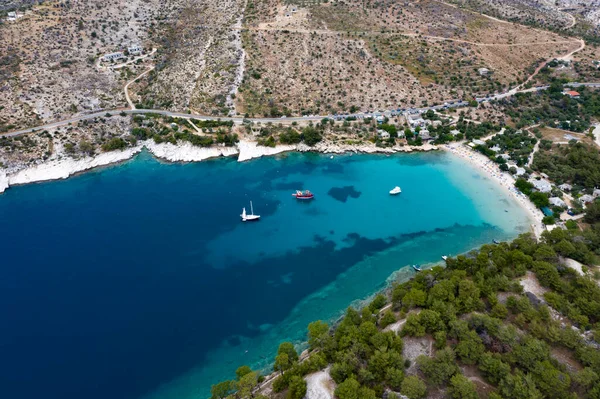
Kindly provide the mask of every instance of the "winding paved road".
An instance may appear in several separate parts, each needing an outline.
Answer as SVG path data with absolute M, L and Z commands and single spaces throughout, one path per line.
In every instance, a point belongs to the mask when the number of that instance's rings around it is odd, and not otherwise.
M 317 115 L 301 117 L 261 118 L 225 117 L 215 117 L 215 116 L 150 109 L 125 109 L 121 108 L 108 110 L 104 110 L 97 112 L 78 116 L 63 120 L 54 122 L 39 126 L 6 133 L 0 136 L 12 137 L 25 134 L 63 126 L 91 119 L 99 118 L 121 114 L 131 115 L 140 114 L 151 114 L 151 113 L 180 118 L 192 118 L 200 120 L 215 120 L 232 121 L 237 124 L 241 124 L 247 121 L 252 122 L 269 123 L 311 121 L 316 122 L 325 118 L 340 119 L 351 117 L 359 118 L 383 116 L 393 116 L 404 111 L 412 111 L 412 113 L 421 113 L 431 110 L 439 110 L 447 108 L 455 108 L 468 106 L 467 102 L 458 101 L 444 105 L 440 105 L 422 108 L 388 110 L 383 112 L 377 112 L 359 113 L 344 115 Z M 476 99 L 478 103 L 484 103 L 509 97 L 519 93 L 535 92 L 545 90 L 550 86 L 539 86 L 528 89 L 522 90 L 513 89 L 507 92 L 488 97 Z M 567 87 L 587 87 L 600 88 L 600 83 L 570 83 L 565 85 Z

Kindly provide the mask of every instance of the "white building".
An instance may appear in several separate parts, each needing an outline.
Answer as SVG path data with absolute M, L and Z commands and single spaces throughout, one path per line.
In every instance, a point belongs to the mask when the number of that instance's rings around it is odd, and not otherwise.
M 600 197 L 600 189 L 594 189 L 593 194 L 592 194 L 594 198 Z
M 123 52 L 117 52 L 113 53 L 107 54 L 102 57 L 102 60 L 106 62 L 116 61 L 116 60 L 125 58 Z
M 520 167 L 516 167 L 516 174 L 517 176 L 521 176 L 525 174 L 526 174 L 526 170 L 524 168 Z
M 547 193 L 551 191 L 552 187 L 551 183 L 547 180 L 543 179 L 538 180 L 534 178 L 529 179 L 529 181 L 533 185 L 535 189 L 543 193 Z
M 378 136 L 382 139 L 389 139 L 390 137 L 390 133 L 384 130 L 379 129 L 378 131 L 377 129 Z
M 552 197 L 548 199 L 551 205 L 559 207 L 564 207 L 568 206 L 566 204 L 561 198 L 557 197 Z
M 595 198 L 592 195 L 586 194 L 582 196 L 579 199 L 582 203 L 587 204 L 585 203 L 590 203 L 594 202 Z
M 483 140 L 477 139 L 476 139 L 472 141 L 474 145 L 484 145 L 486 144 Z
M 134 56 L 142 54 L 143 50 L 143 49 L 141 46 L 135 45 L 128 48 L 128 52 L 130 55 L 134 55 Z
M 569 184 L 564 183 L 564 184 L 559 185 L 559 189 L 561 189 L 563 191 L 570 191 L 572 190 L 572 186 Z
M 456 136 L 462 133 L 459 130 L 455 129 L 451 131 L 450 130 L 450 134 L 453 136 Z
M 490 72 L 488 68 L 480 68 L 479 67 L 478 72 L 481 76 L 487 76 L 489 73 Z
M 409 124 L 411 128 L 419 127 L 423 127 L 427 126 L 427 121 L 424 120 L 419 114 L 413 115 L 414 114 L 410 114 L 406 116 L 407 121 Z

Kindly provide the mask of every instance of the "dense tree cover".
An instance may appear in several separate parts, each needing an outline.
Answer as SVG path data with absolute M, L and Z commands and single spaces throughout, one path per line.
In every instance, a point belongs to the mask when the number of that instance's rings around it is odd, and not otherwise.
M 406 396 L 414 399 L 427 397 L 427 392 L 442 389 L 452 398 L 478 398 L 479 394 L 473 380 L 462 373 L 466 366 L 477 369 L 482 379 L 494 389 L 489 398 L 600 398 L 600 288 L 596 282 L 562 265 L 561 257 L 569 257 L 589 265 L 598 263 L 600 251 L 600 222 L 594 218 L 595 224 L 585 231 L 556 229 L 543 234 L 539 242 L 527 233 L 510 243 L 485 245 L 479 250 L 447 260 L 447 268 L 436 266 L 417 275 L 409 281 L 395 285 L 386 295 L 377 295 L 369 305 L 360 310 L 349 308 L 344 317 L 333 329 L 320 320 L 308 325 L 309 356 L 301 361 L 292 343 L 282 343 L 276 356 L 274 369 L 280 375 L 273 381 L 273 391 L 284 393 L 286 398 L 300 398 L 306 388 L 302 376 L 330 365 L 330 375 L 337 385 L 335 394 L 338 399 L 362 399 Z M 431 342 L 434 350 L 431 356 L 420 355 L 416 360 L 417 374 L 406 375 L 411 362 L 402 356 L 406 337 L 423 337 Z M 247 368 L 239 368 L 235 379 L 213 386 L 213 399 L 222 393 L 242 399 L 240 381 L 251 387 L 256 375 Z M 531 272 L 547 291 L 540 299 L 525 295 L 518 280 Z M 554 349 L 566 352 L 583 367 L 579 373 L 567 367 L 552 355 Z M 383 330 L 399 316 L 407 318 L 399 333 Z
M 520 93 L 500 101 L 505 111 L 513 120 L 517 121 L 517 128 L 529 126 L 540 123 L 550 126 L 576 132 L 584 132 L 589 129 L 591 118 L 600 116 L 600 93 L 583 87 L 576 89 L 581 95 L 579 99 L 573 98 L 562 94 L 564 89 L 563 82 L 558 80 L 553 82 L 548 90 L 528 93 Z
M 551 151 L 546 151 L 542 149 L 535 154 L 532 166 L 534 170 L 547 174 L 551 180 L 557 182 L 557 184 L 568 183 L 574 186 L 575 191 L 584 190 L 590 191 L 596 187 L 600 186 L 600 152 L 595 147 L 582 143 L 571 142 L 569 145 L 565 145 L 553 147 Z
M 486 146 L 477 146 L 476 149 L 494 161 L 502 165 L 508 162 L 503 158 L 498 156 L 498 154 L 508 154 L 513 161 L 519 166 L 526 165 L 530 154 L 532 153 L 537 140 L 529 132 L 521 130 L 517 130 L 507 127 L 503 134 L 498 134 L 486 141 Z M 497 152 L 490 149 L 495 147 L 500 149 Z

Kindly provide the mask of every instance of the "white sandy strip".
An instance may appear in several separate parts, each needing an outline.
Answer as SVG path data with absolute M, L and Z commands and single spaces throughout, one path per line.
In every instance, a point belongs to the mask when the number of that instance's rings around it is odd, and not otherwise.
M 533 223 L 532 226 L 535 236 L 539 238 L 545 229 L 541 221 L 545 215 L 523 194 L 518 191 L 514 186 L 515 180 L 513 176 L 500 170 L 498 165 L 482 154 L 471 149 L 461 144 L 453 143 L 441 147 L 453 154 L 462 158 L 468 162 L 474 167 L 482 171 L 494 181 L 498 183 L 512 195 L 527 213 Z
M 335 382 L 331 378 L 329 374 L 329 366 L 325 370 L 311 374 L 305 377 L 307 384 L 307 390 L 306 394 L 305 399 L 334 399 Z

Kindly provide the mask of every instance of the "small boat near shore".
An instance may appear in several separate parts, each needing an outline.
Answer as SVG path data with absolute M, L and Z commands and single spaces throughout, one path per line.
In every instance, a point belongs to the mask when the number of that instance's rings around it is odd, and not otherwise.
M 442 260 L 447 261 L 448 257 L 449 256 L 444 255 L 440 258 L 442 258 Z
M 421 267 L 418 265 L 412 265 L 412 268 L 417 272 L 418 272 L 422 271 Z
M 260 219 L 260 215 L 255 215 L 253 211 L 253 206 L 252 201 L 250 201 L 251 213 L 249 214 L 246 213 L 246 210 L 244 206 L 241 216 L 243 222 L 250 221 L 257 221 Z
M 401 193 L 401 188 L 398 186 L 394 187 L 391 191 L 390 189 L 390 195 L 396 195 Z
M 308 190 L 305 190 L 304 192 L 300 190 L 297 190 L 296 193 L 295 193 L 291 195 L 297 198 L 295 199 L 304 200 L 309 200 L 314 198 L 314 194 Z
M 493 239 L 493 243 L 496 244 L 500 244 L 500 241 L 496 239 Z

